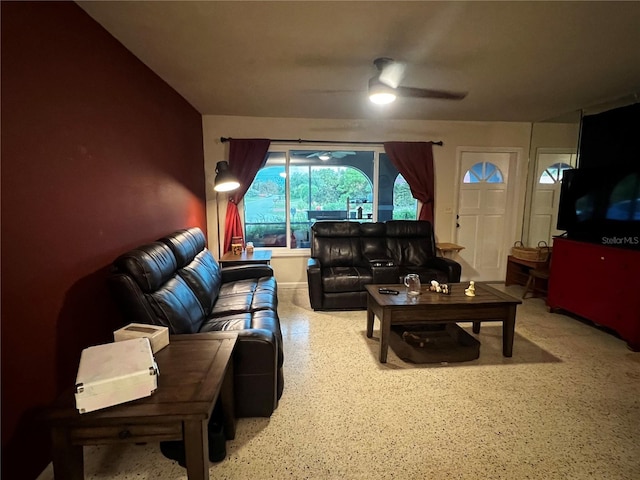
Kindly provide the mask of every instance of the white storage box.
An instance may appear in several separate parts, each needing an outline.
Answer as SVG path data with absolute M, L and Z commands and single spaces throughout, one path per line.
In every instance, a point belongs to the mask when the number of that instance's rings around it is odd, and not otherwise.
M 151 395 L 157 388 L 158 367 L 154 359 L 148 337 L 129 340 L 90 347 L 83 350 L 81 354 L 80 363 L 76 381 L 76 390 L 75 395 L 76 407 L 81 414 L 104 408 Z
M 169 344 L 169 335 L 167 327 L 136 323 L 132 323 L 114 332 L 114 339 L 116 342 L 135 338 L 141 338 L 145 337 L 149 339 L 153 353 L 157 352 Z

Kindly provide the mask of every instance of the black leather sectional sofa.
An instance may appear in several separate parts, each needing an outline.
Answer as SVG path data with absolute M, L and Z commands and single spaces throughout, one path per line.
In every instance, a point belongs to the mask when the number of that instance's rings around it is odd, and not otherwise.
M 401 278 L 410 273 L 419 274 L 422 284 L 435 280 L 441 283 L 456 283 L 460 281 L 461 265 L 453 260 L 436 256 L 435 240 L 432 224 L 426 221 L 391 220 L 386 222 L 364 223 L 345 221 L 317 221 L 311 228 L 311 257 L 308 262 L 307 273 L 310 302 L 314 310 L 366 309 L 367 299 L 366 284 L 401 283 Z
M 247 265 L 221 268 L 206 247 L 206 238 L 198 227 L 175 232 L 152 243 L 138 247 L 118 257 L 113 264 L 114 270 L 110 278 L 110 287 L 127 322 L 154 324 L 168 327 L 171 334 L 184 334 L 215 331 L 237 331 L 239 336 L 234 363 L 236 413 L 238 417 L 270 416 L 276 407 L 283 390 L 283 352 L 282 337 L 277 310 L 277 284 L 269 265 Z

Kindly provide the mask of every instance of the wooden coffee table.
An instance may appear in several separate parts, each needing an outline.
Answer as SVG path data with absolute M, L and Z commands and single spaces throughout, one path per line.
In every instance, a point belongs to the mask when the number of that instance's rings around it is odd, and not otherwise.
M 75 400 L 71 389 L 64 393 L 50 411 L 48 416 L 52 429 L 53 463 L 56 479 L 77 480 L 84 479 L 83 446 L 116 443 L 158 442 L 168 440 L 184 440 L 187 471 L 189 480 L 209 479 L 208 422 L 219 395 L 223 406 L 225 433 L 228 438 L 235 438 L 235 427 L 232 356 L 237 340 L 237 333 L 229 332 L 209 333 L 170 336 L 170 344 L 154 355 L 159 368 L 158 389 L 151 396 L 81 415 L 75 407 Z
M 481 321 L 503 321 L 503 354 L 506 358 L 512 356 L 516 314 L 516 307 L 522 301 L 485 284 L 475 282 L 475 297 L 465 296 L 464 290 L 468 287 L 468 283 L 459 283 L 449 284 L 451 294 L 447 295 L 429 291 L 427 286 L 422 287 L 421 294 L 414 299 L 407 297 L 405 285 L 366 285 L 368 296 L 367 321 L 367 337 L 371 338 L 373 334 L 374 316 L 378 317 L 381 323 L 380 334 L 380 352 L 379 359 L 381 363 L 386 363 L 390 334 L 392 325 L 418 325 L 428 323 L 448 323 L 473 322 L 473 333 L 479 333 Z M 398 295 L 381 294 L 377 290 L 382 287 L 398 290 Z

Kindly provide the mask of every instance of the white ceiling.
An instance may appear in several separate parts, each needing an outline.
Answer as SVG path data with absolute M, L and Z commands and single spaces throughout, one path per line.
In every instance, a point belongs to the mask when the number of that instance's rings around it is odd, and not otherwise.
M 494 121 L 539 121 L 624 97 L 635 99 L 640 91 L 640 2 L 492 2 L 304 1 L 300 2 L 140 1 L 78 1 L 80 6 L 203 114 L 272 117 L 367 119 L 387 118 L 406 119 Z M 366 100 L 367 80 L 376 74 L 372 61 L 381 55 L 408 62 L 403 86 L 469 91 L 462 101 L 404 98 L 385 108 L 375 107 Z

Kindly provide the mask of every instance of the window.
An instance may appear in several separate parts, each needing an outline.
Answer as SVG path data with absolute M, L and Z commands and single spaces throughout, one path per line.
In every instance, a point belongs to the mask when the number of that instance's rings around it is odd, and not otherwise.
M 574 168 L 565 163 L 555 163 L 546 168 L 542 173 L 539 179 L 538 183 L 543 184 L 553 184 L 560 183 L 562 179 L 564 170 Z
M 408 184 L 402 175 L 399 174 L 396 178 L 393 189 L 393 219 L 404 220 L 416 220 L 417 216 L 417 200 L 413 197 Z
M 499 168 L 491 162 L 480 162 L 473 165 L 465 174 L 463 178 L 463 183 L 469 184 L 470 183 L 504 183 L 503 176 Z
M 310 248 L 310 226 L 317 220 L 385 221 L 391 219 L 416 219 L 417 201 L 412 197 L 408 184 L 382 151 L 329 148 L 325 150 L 304 150 L 288 149 L 276 152 L 269 152 L 265 166 L 260 170 L 244 198 L 245 239 L 254 243 L 255 247 Z
M 280 153 L 270 154 L 266 165 L 258 172 L 254 181 L 244 197 L 245 241 L 253 241 L 255 246 L 286 246 L 286 175 L 284 154 Z

